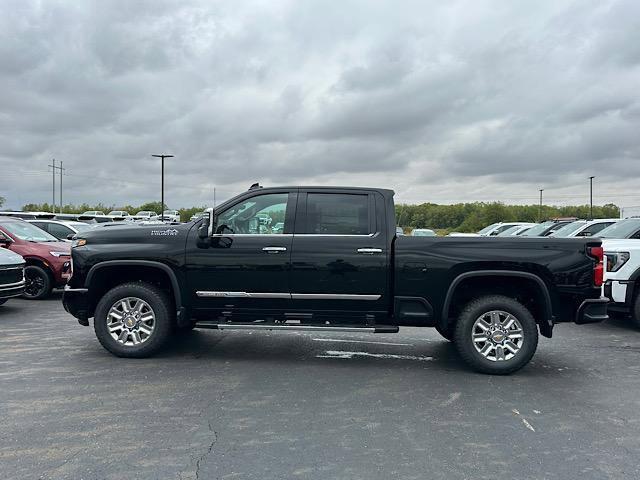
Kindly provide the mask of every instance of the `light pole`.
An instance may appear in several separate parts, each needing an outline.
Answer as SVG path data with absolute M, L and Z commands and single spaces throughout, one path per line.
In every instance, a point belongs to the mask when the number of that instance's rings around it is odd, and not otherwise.
M 593 220 L 593 180 L 595 177 L 596 176 L 591 176 L 589 177 L 590 181 L 590 219 Z
M 151 157 L 161 158 L 161 208 L 160 217 L 163 221 L 164 205 L 164 162 L 165 158 L 170 158 L 174 157 L 173 155 L 163 154 L 152 154 Z
M 539 212 L 538 219 L 540 223 L 542 219 L 542 211 L 543 193 L 544 189 L 540 189 L 539 191 L 540 195 L 539 204 Z

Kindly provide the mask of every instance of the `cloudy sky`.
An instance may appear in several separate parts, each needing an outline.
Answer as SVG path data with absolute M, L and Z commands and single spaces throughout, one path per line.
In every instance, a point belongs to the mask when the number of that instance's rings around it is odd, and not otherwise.
M 11 208 L 51 200 L 51 159 L 64 162 L 64 201 L 77 203 L 134 204 L 159 199 L 160 166 L 150 153 L 174 153 L 166 166 L 166 199 L 171 207 L 212 204 L 214 186 L 218 201 L 244 190 L 256 180 L 265 185 L 298 184 L 368 185 L 395 188 L 398 202 L 504 201 L 510 203 L 537 203 L 539 188 L 544 188 L 545 203 L 588 203 L 589 176 L 595 175 L 595 202 L 640 205 L 640 1 L 389 1 L 362 0 L 220 1 L 55 1 L 3 0 L 0 4 L 0 194 Z

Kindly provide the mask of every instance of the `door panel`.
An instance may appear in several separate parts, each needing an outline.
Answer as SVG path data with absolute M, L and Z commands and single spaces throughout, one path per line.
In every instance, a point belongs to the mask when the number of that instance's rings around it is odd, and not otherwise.
M 196 310 L 241 312 L 245 310 L 262 310 L 285 309 L 290 299 L 289 279 L 293 221 L 295 217 L 296 194 L 283 191 L 258 194 L 243 198 L 235 204 L 216 214 L 215 233 L 208 243 L 190 241 L 186 258 L 188 281 Z
M 300 191 L 291 262 L 292 309 L 296 311 L 335 312 L 336 316 L 348 315 L 363 319 L 366 314 L 376 313 L 378 317 L 386 316 L 388 302 L 387 269 L 389 255 L 384 224 L 384 217 L 376 218 L 376 199 L 374 193 L 328 193 L 320 191 Z M 384 210 L 381 197 L 379 209 Z

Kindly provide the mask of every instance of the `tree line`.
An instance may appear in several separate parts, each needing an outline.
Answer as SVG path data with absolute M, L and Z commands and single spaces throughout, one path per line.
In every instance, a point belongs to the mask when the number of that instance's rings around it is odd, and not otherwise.
M 462 203 L 447 205 L 428 203 L 413 205 L 402 204 L 396 205 L 396 219 L 398 226 L 405 228 L 430 228 L 440 230 L 464 232 L 476 232 L 488 225 L 498 222 L 509 222 L 518 221 L 535 223 L 561 217 L 574 217 L 582 219 L 587 219 L 591 217 L 589 205 L 566 206 L 561 207 L 545 205 L 507 205 L 500 202 L 476 202 L 472 203 Z M 620 212 L 619 208 L 613 204 L 607 204 L 603 206 L 593 206 L 593 218 L 619 218 Z
M 475 232 L 492 223 L 519 221 L 532 223 L 560 217 L 575 217 L 583 219 L 590 218 L 590 205 L 565 206 L 561 207 L 545 205 L 509 205 L 499 202 L 476 202 L 446 205 L 430 203 L 416 204 L 396 204 L 396 225 L 406 228 L 429 228 L 446 231 Z M 101 203 L 94 205 L 84 204 L 63 206 L 62 213 L 77 214 L 91 210 L 98 210 L 107 213 L 113 210 L 124 210 L 132 215 L 145 209 L 159 213 L 166 208 L 162 209 L 159 202 L 149 202 L 138 206 L 129 205 L 122 207 L 107 206 Z M 619 218 L 620 209 L 615 204 L 607 204 L 603 206 L 593 206 L 593 218 Z M 205 209 L 205 206 L 178 209 L 182 221 L 188 221 L 192 215 Z M 23 207 L 23 211 L 39 211 L 52 212 L 52 206 L 46 202 L 42 204 L 28 204 Z

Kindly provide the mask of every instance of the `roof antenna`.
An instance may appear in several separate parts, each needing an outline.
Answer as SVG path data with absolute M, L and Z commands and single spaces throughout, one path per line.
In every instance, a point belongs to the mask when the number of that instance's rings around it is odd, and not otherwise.
M 261 188 L 263 187 L 259 185 L 259 182 L 255 182 L 257 183 L 252 184 L 249 189 L 250 190 L 252 190 Z

